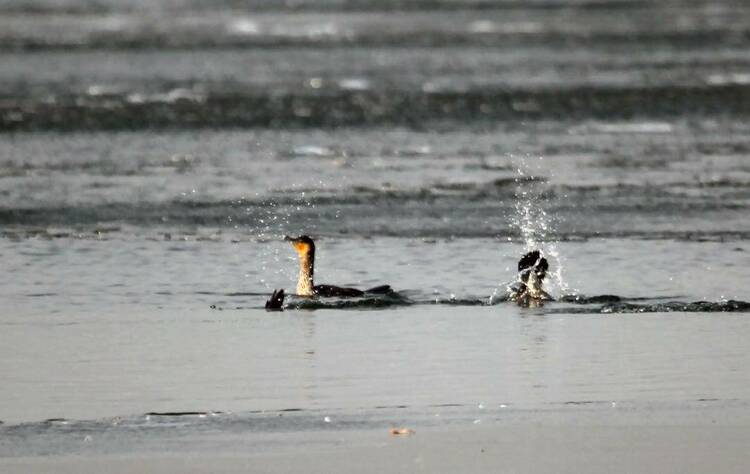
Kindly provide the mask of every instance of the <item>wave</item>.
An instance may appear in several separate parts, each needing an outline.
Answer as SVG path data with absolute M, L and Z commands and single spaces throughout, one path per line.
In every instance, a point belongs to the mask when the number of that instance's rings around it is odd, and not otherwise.
M 366 296 L 361 298 L 339 299 L 296 299 L 285 304 L 284 309 L 295 310 L 345 309 L 377 309 L 398 306 L 407 306 L 415 304 L 414 302 L 397 294 L 374 297 Z
M 12 240 L 34 239 L 51 240 L 59 239 L 68 240 L 92 240 L 103 241 L 130 238 L 149 240 L 215 242 L 268 242 L 300 229 L 296 226 L 289 226 L 277 235 L 251 229 L 245 232 L 234 231 L 233 229 L 217 229 L 195 230 L 173 227 L 161 227 L 146 229 L 128 226 L 124 226 L 115 230 L 99 231 L 96 225 L 87 225 L 75 224 L 73 228 L 69 227 L 61 229 L 49 228 L 40 228 L 34 225 L 22 225 L 0 230 L 0 238 Z M 376 229 L 366 228 L 360 229 L 356 232 L 345 229 L 331 229 L 314 232 L 319 237 L 348 238 L 362 238 L 387 237 L 425 239 L 431 240 L 442 239 L 450 240 L 458 238 L 481 239 L 495 239 L 505 242 L 523 242 L 521 232 L 511 227 L 497 227 L 482 229 L 467 229 L 441 228 L 425 226 L 419 229 L 394 226 L 387 229 L 380 228 Z M 666 240 L 681 242 L 741 242 L 750 240 L 750 231 L 660 231 L 640 230 L 618 231 L 576 231 L 549 231 L 544 237 L 537 238 L 537 242 L 583 242 L 596 239 Z M 315 227 L 312 220 L 310 225 L 300 227 L 310 229 Z M 736 247 L 734 251 L 744 251 L 743 247 Z M 57 224 L 49 223 L 53 227 Z
M 354 412 L 337 409 L 324 410 L 296 407 L 263 410 L 251 409 L 238 412 L 222 410 L 148 412 L 137 415 L 113 416 L 94 419 L 79 419 L 53 418 L 41 421 L 31 421 L 9 424 L 0 423 L 0 435 L 17 443 L 25 443 L 29 438 L 40 436 L 46 451 L 61 446 L 50 446 L 48 436 L 53 434 L 66 435 L 79 433 L 90 434 L 102 434 L 117 431 L 134 433 L 147 428 L 151 434 L 162 430 L 173 433 L 176 428 L 192 428 L 220 427 L 225 430 L 258 431 L 290 431 L 340 429 L 364 427 L 390 427 L 394 418 L 411 418 L 423 426 L 453 422 L 474 422 L 478 410 L 485 415 L 515 412 L 531 412 L 539 410 L 526 405 L 507 402 L 478 407 L 474 404 L 446 402 L 421 406 L 401 404 L 360 407 Z M 559 410 L 566 407 L 612 408 L 612 400 L 588 400 L 584 399 L 544 403 L 541 410 Z M 705 408 L 707 402 L 731 406 L 746 407 L 747 401 L 728 398 L 698 398 L 678 401 L 684 407 L 694 406 Z M 71 443 L 68 447 L 80 447 L 81 436 L 68 436 L 60 439 Z M 635 407 L 640 403 L 634 401 L 619 401 L 620 408 Z M 440 409 L 442 416 L 436 419 L 434 409 Z M 653 408 L 654 402 L 649 402 L 649 406 Z M 119 435 L 113 441 L 120 441 Z M 0 449 L 0 457 L 4 454 Z
M 672 302 L 649 304 L 637 304 L 621 302 L 602 306 L 598 312 L 607 314 L 650 313 L 675 312 L 696 312 L 705 313 L 728 312 L 750 312 L 750 302 L 731 300 L 719 302 L 700 301 L 688 303 L 676 301 Z
M 671 299 L 667 297 L 641 297 L 631 298 L 608 294 L 591 296 L 577 295 L 566 295 L 554 301 L 548 302 L 534 309 L 545 313 L 564 314 L 618 314 L 683 312 L 696 313 L 750 312 L 750 303 L 741 300 L 684 302 L 680 301 L 657 301 Z M 407 306 L 430 305 L 465 306 L 493 306 L 505 304 L 515 305 L 505 294 L 491 298 L 474 296 L 426 299 L 418 295 L 414 296 L 406 292 L 393 292 L 386 295 L 370 295 L 358 298 L 300 298 L 295 296 L 289 297 L 282 308 L 286 310 L 319 310 L 378 309 Z M 222 310 L 229 309 L 242 310 L 263 308 L 238 306 L 233 308 L 211 305 L 212 309 Z M 638 301 L 648 301 L 643 303 L 635 303 Z
M 14 28 L 11 22 L 7 33 L 0 36 L 0 50 L 10 51 L 101 50 L 160 50 L 264 48 L 420 47 L 438 48 L 460 45 L 493 48 L 500 44 L 506 47 L 526 45 L 587 46 L 625 45 L 703 47 L 708 44 L 740 46 L 747 45 L 748 28 L 746 24 L 714 25 L 705 22 L 705 11 L 683 7 L 681 14 L 695 22 L 687 28 L 668 23 L 656 24 L 639 21 L 671 10 L 653 7 L 632 10 L 630 20 L 612 23 L 595 12 L 585 12 L 577 16 L 566 15 L 562 22 L 556 12 L 539 12 L 530 7 L 527 15 L 509 15 L 501 8 L 490 11 L 465 11 L 459 19 L 449 10 L 414 9 L 397 13 L 393 10 L 338 10 L 336 15 L 283 10 L 247 13 L 235 10 L 182 11 L 104 12 L 80 15 L 70 14 L 62 22 L 57 15 L 36 15 L 32 13 L 20 17 L 25 28 Z
M 136 35 L 97 33 L 82 37 L 75 35 L 68 39 L 29 36 L 0 38 L 0 51 L 8 52 L 87 51 L 133 51 L 155 49 L 161 50 L 262 49 L 286 49 L 290 48 L 331 49 L 346 47 L 373 48 L 378 47 L 402 47 L 441 48 L 449 46 L 475 46 L 489 49 L 501 43 L 506 47 L 541 46 L 552 44 L 565 44 L 578 47 L 612 45 L 620 45 L 630 39 L 636 43 L 647 44 L 652 47 L 663 46 L 701 47 L 705 44 L 728 44 L 737 43 L 737 38 L 750 37 L 750 31 L 697 30 L 693 31 L 647 32 L 630 31 L 625 33 L 594 32 L 548 31 L 543 32 L 513 31 L 513 26 L 488 27 L 510 30 L 506 32 L 483 31 L 397 32 L 385 35 L 381 32 L 361 33 L 310 30 L 306 33 L 293 31 L 272 35 L 240 34 L 217 36 L 211 30 L 195 34 L 174 34 L 170 32 L 140 32 Z M 255 28 L 239 24 L 224 29 Z M 483 28 L 479 22 L 476 28 Z
M 53 97 L 8 97 L 0 102 L 0 131 L 39 130 L 124 130 L 174 128 L 229 128 L 238 127 L 289 128 L 394 125 L 425 129 L 449 122 L 476 123 L 533 119 L 623 119 L 641 116 L 656 118 L 661 117 L 712 115 L 746 117 L 750 112 L 743 104 L 750 101 L 750 85 L 728 84 L 717 86 L 696 86 L 612 87 L 578 86 L 566 88 L 534 89 L 512 89 L 496 86 L 476 89 L 424 91 L 413 90 L 347 90 L 335 88 L 316 92 L 272 91 L 225 93 L 219 92 L 198 92 L 194 89 L 174 89 L 170 92 L 134 99 L 134 92 L 102 96 L 85 94 Z
M 422 11 L 521 10 L 549 10 L 553 9 L 578 10 L 600 9 L 613 10 L 626 10 L 643 7 L 649 3 L 644 0 L 540 0 L 519 2 L 514 0 L 363 0 L 296 0 L 292 2 L 270 2 L 263 0 L 213 0 L 208 6 L 204 0 L 182 0 L 143 8 L 143 2 L 132 1 L 80 0 L 69 2 L 51 2 L 43 0 L 29 0 L 22 2 L 0 2 L 0 12 L 8 14 L 60 14 L 73 15 L 115 13 L 127 13 L 156 10 L 162 12 L 199 12 L 207 10 L 244 10 L 256 12 L 309 12 Z
M 622 301 L 622 297 L 615 295 L 598 295 L 589 297 L 582 295 L 574 294 L 576 295 L 565 295 L 560 298 L 561 302 L 581 304 L 583 305 L 590 304 L 613 303 L 618 303 Z
M 515 201 L 515 187 L 491 184 L 446 192 L 429 188 L 377 191 L 347 190 L 343 193 L 324 196 L 281 194 L 266 199 L 201 201 L 179 200 L 133 203 L 86 203 L 62 205 L 41 202 L 30 207 L 26 202 L 19 202 L 17 207 L 0 207 L 0 236 L 11 239 L 41 238 L 46 239 L 111 239 L 126 236 L 164 240 L 177 239 L 223 241 L 266 239 L 296 233 L 301 229 L 319 236 L 354 236 L 422 238 L 518 238 L 521 232 L 502 216 Z M 750 202 L 715 200 L 714 196 L 682 198 L 662 192 L 652 194 L 644 187 L 620 198 L 603 200 L 598 190 L 585 191 L 567 199 L 551 199 L 544 209 L 547 214 L 560 217 L 560 223 L 542 237 L 547 241 L 582 241 L 599 238 L 616 238 L 720 242 L 750 240 L 745 218 Z M 667 227 L 660 225 L 662 216 L 683 215 L 683 223 Z M 617 216 L 630 216 L 639 214 L 638 226 L 617 224 Z M 717 228 L 704 218 L 709 213 L 723 221 L 723 228 Z M 441 218 L 445 215 L 457 216 L 449 221 Z

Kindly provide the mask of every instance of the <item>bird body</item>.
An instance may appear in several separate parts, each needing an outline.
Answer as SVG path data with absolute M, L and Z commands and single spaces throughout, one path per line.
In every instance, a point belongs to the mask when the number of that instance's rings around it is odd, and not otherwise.
M 519 306 L 530 307 L 542 306 L 545 301 L 554 300 L 542 287 L 549 265 L 547 261 L 537 249 L 526 254 L 520 259 L 518 264 L 519 278 L 518 284 L 512 289 L 509 299 L 516 302 Z

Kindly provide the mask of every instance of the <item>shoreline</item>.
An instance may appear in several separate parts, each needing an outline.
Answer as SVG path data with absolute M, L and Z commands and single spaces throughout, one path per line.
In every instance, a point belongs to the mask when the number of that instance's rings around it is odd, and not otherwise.
M 304 472 L 312 473 L 353 472 L 368 473 L 417 471 L 446 473 L 517 472 L 569 473 L 594 472 L 746 472 L 746 451 L 750 438 L 749 426 L 714 426 L 708 420 L 705 425 L 681 426 L 568 426 L 541 424 L 502 425 L 495 424 L 476 427 L 454 426 L 421 429 L 411 436 L 393 436 L 384 430 L 290 434 L 283 446 L 251 453 L 203 452 L 184 454 L 155 452 L 131 454 L 82 456 L 44 456 L 0 459 L 0 466 L 5 473 L 96 473 L 105 471 L 111 474 L 138 472 L 177 473 L 241 473 L 248 472 L 281 473 Z M 292 445 L 299 441 L 305 448 L 299 451 Z
M 67 452 L 55 453 L 48 443 L 56 436 L 48 431 L 38 432 L 39 451 L 19 452 L 20 456 L 0 457 L 0 470 L 4 473 L 97 473 L 105 471 L 109 474 L 137 472 L 172 473 L 243 473 L 247 472 L 280 473 L 304 472 L 315 473 L 348 472 L 374 473 L 415 471 L 444 473 L 521 472 L 563 473 L 602 472 L 624 473 L 631 472 L 746 472 L 746 450 L 750 442 L 750 412 L 747 401 L 725 400 L 669 404 L 620 404 L 575 405 L 553 410 L 515 410 L 463 409 L 453 413 L 449 410 L 432 422 L 419 412 L 393 410 L 362 424 L 368 414 L 348 415 L 361 420 L 359 424 L 342 416 L 319 422 L 321 427 L 298 428 L 296 422 L 269 430 L 259 430 L 257 424 L 277 418 L 278 414 L 269 414 L 219 429 L 206 424 L 185 431 L 171 422 L 161 430 L 128 430 L 97 433 L 78 430 L 56 439 L 63 444 L 75 436 L 76 441 Z M 413 429 L 413 433 L 402 436 L 391 434 L 393 427 Z M 22 447 L 33 451 L 34 440 L 24 437 Z M 11 442 L 5 436 L 2 444 Z

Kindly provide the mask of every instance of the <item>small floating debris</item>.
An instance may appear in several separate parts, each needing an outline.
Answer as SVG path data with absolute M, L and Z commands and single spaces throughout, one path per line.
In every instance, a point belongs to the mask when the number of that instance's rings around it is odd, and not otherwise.
M 327 416 L 326 417 L 325 416 L 323 420 L 325 423 L 329 423 L 331 422 L 331 418 Z
M 416 433 L 414 430 L 407 428 L 393 428 L 390 430 L 390 434 L 394 436 L 410 436 Z

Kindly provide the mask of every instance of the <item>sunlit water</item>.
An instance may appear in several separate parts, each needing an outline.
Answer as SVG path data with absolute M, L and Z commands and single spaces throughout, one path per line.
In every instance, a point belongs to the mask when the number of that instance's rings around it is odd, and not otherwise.
M 659 4 L 616 2 L 617 15 L 594 7 L 488 5 L 471 1 L 439 2 L 442 9 L 387 13 L 371 2 L 299 2 L 294 13 L 248 1 L 262 12 L 252 16 L 191 1 L 166 4 L 38 1 L 30 5 L 0 0 L 0 86 L 0 300 L 0 455 L 80 452 L 84 436 L 115 440 L 104 451 L 156 439 L 150 449 L 171 449 L 164 440 L 205 430 L 229 432 L 317 429 L 324 425 L 366 427 L 393 419 L 424 423 L 436 415 L 472 422 L 484 410 L 564 410 L 589 403 L 658 411 L 707 403 L 743 410 L 750 396 L 747 344 L 750 270 L 750 129 L 743 104 L 748 88 L 747 12 L 734 2 L 682 5 L 679 25 L 654 21 L 665 13 Z M 297 257 L 282 235 L 307 233 L 317 238 L 316 282 L 367 288 L 390 283 L 399 297 L 319 302 L 288 297 L 286 311 L 269 313 L 262 308 L 272 289 L 296 287 Z M 547 289 L 559 300 L 531 310 L 502 301 L 520 255 L 539 247 L 551 263 Z M 200 412 L 187 421 L 161 412 Z

